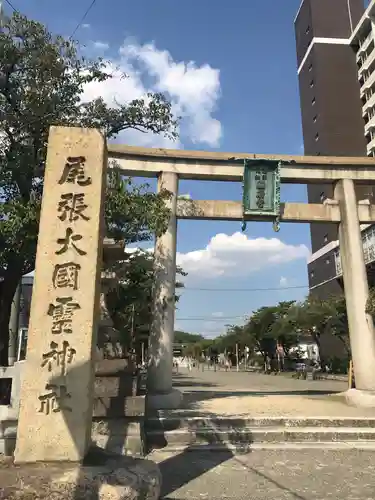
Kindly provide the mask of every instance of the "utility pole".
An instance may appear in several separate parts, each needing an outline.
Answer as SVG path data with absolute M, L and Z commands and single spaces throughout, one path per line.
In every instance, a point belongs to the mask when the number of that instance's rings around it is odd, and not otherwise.
M 238 343 L 236 343 L 236 367 L 238 373 L 239 370 L 239 352 Z

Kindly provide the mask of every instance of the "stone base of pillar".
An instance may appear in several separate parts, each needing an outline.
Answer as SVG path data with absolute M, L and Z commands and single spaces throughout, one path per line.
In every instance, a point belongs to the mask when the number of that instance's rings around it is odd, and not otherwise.
M 356 389 L 349 389 L 344 393 L 346 401 L 348 405 L 353 406 L 364 408 L 375 408 L 375 391 L 367 391 Z
M 183 398 L 182 394 L 179 390 L 171 388 L 173 389 L 170 392 L 166 393 L 147 394 L 146 401 L 147 409 L 157 410 L 176 409 L 180 407 L 182 402 L 182 398 Z

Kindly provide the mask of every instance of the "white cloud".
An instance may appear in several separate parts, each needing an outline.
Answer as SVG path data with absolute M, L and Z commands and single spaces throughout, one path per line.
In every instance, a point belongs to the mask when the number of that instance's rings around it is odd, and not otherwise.
M 285 287 L 288 286 L 288 280 L 287 278 L 282 276 L 280 279 L 280 282 L 279 283 L 281 287 Z
M 258 271 L 282 264 L 302 259 L 306 260 L 310 256 L 310 251 L 304 244 L 298 245 L 287 244 L 276 238 L 251 238 L 239 231 L 231 235 L 219 233 L 212 237 L 205 248 L 185 253 L 177 252 L 177 263 L 189 274 L 184 280 L 192 278 L 202 279 L 224 277 L 244 277 Z M 287 278 L 280 276 L 280 287 L 289 285 Z M 225 315 L 221 312 L 215 312 L 211 314 L 213 318 L 221 318 Z M 134 252 L 137 248 L 127 248 L 126 252 Z M 152 252 L 154 248 L 146 248 L 145 251 Z
M 115 58 L 107 62 L 106 71 L 112 74 L 112 78 L 102 83 L 94 82 L 87 85 L 84 94 L 84 100 L 89 100 L 101 96 L 109 105 L 115 105 L 115 101 L 121 104 L 145 96 L 147 92 L 163 92 L 171 102 L 174 115 L 181 117 L 180 135 L 182 140 L 186 138 L 197 144 L 204 144 L 215 148 L 219 145 L 222 134 L 221 123 L 213 116 L 220 96 L 220 71 L 207 64 L 199 66 L 194 62 L 175 61 L 170 53 L 165 50 L 160 50 L 152 43 L 141 45 L 130 39 L 126 39 Z M 181 147 L 181 144 L 162 137 L 131 130 L 121 134 L 121 140 L 133 145 L 161 147 Z
M 269 267 L 299 259 L 306 259 L 309 255 L 309 249 L 304 245 L 289 245 L 276 238 L 261 238 L 251 239 L 239 231 L 231 235 L 218 234 L 211 238 L 206 248 L 184 253 L 177 253 L 177 262 L 187 272 L 189 277 L 210 278 L 244 276 Z
M 223 312 L 213 312 L 212 315 L 212 317 L 217 318 L 221 318 L 225 315 L 224 314 Z
M 86 23 L 85 23 L 80 26 L 84 29 L 88 29 L 92 26 L 90 24 Z

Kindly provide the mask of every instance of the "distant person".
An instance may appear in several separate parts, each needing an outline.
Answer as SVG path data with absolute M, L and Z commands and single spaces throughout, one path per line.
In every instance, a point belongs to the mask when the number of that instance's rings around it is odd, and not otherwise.
M 173 361 L 173 365 L 176 371 L 177 374 L 179 371 L 179 365 L 177 360 L 176 359 Z
M 225 360 L 225 365 L 224 363 L 225 369 L 226 373 L 227 372 L 231 370 L 231 361 L 229 357 L 228 356 Z

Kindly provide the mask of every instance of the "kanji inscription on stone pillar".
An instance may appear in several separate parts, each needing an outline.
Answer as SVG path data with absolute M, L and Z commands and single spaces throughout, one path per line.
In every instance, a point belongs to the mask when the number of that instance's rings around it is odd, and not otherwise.
M 103 234 L 104 200 L 107 160 L 105 140 L 99 131 L 91 129 L 52 127 L 50 131 L 44 185 L 29 329 L 27 351 L 22 383 L 15 461 L 19 463 L 43 461 L 82 461 L 90 444 L 94 381 L 94 369 L 93 350 L 95 343 L 98 318 Z

